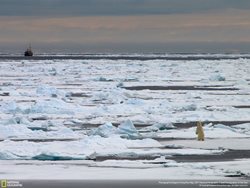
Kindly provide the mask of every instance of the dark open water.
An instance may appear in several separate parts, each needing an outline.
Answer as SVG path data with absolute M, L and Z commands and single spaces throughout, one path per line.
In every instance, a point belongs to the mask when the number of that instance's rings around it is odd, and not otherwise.
M 53 54 L 40 54 L 36 55 L 36 54 L 32 57 L 25 57 L 21 55 L 18 54 L 16 55 L 0 54 L 0 60 L 52 60 L 71 59 L 76 60 L 89 59 L 96 60 L 100 59 L 119 60 L 157 60 L 155 59 L 162 60 L 213 60 L 234 59 L 244 58 L 245 59 L 250 59 L 250 54 L 167 54 L 114 54 L 66 54 L 68 55 L 60 54 L 61 55 Z

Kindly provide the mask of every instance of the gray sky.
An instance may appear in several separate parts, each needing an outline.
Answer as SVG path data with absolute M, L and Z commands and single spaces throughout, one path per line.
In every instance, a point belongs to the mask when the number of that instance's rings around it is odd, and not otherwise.
M 45 52 L 51 50 L 55 52 L 179 52 L 250 52 L 250 0 L 21 0 L 0 0 L 0 52 L 15 51 L 22 51 L 28 43 L 32 43 L 33 48 L 40 52 Z

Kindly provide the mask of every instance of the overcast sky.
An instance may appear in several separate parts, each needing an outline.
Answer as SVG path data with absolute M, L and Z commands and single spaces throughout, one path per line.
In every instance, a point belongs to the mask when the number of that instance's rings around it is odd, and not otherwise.
M 22 51 L 30 42 L 38 52 L 46 52 L 50 50 L 54 52 L 179 52 L 250 52 L 250 0 L 0 0 L 0 51 Z

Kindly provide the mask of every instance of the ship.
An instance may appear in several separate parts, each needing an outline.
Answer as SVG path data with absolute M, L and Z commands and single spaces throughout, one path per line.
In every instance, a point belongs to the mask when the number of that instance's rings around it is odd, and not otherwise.
M 24 53 L 24 56 L 33 56 L 33 54 L 32 49 L 30 44 L 28 49 L 27 47 L 27 49 Z

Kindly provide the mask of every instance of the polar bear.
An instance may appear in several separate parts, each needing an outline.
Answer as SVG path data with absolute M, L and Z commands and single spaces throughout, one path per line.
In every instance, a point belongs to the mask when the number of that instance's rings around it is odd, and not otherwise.
M 198 141 L 204 141 L 204 131 L 202 126 L 202 122 L 198 121 L 200 122 L 197 122 L 197 124 L 196 133 L 198 137 Z

